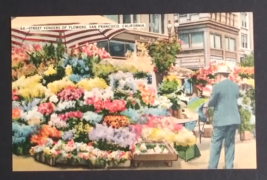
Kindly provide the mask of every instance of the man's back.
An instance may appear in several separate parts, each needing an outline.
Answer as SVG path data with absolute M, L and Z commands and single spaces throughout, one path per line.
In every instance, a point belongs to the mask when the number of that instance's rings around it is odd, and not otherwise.
M 223 126 L 235 124 L 240 124 L 241 121 L 240 118 L 237 101 L 239 94 L 239 88 L 237 84 L 230 80 L 227 79 L 222 81 L 215 85 L 213 89 L 213 93 L 211 101 L 208 106 L 214 106 L 213 125 L 216 126 Z

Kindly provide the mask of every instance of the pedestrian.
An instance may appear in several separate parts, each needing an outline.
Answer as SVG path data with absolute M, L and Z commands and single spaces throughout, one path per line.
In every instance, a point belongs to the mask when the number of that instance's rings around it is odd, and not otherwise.
M 228 79 L 230 72 L 228 66 L 220 66 L 216 72 L 215 77 L 218 83 L 213 86 L 211 96 L 207 104 L 208 107 L 214 107 L 213 120 L 213 132 L 211 140 L 210 157 L 208 167 L 210 169 L 217 169 L 218 164 L 221 152 L 223 140 L 224 141 L 225 151 L 225 169 L 233 169 L 235 149 L 235 139 L 236 131 L 241 122 L 240 116 L 238 108 L 237 100 L 239 96 L 239 86 L 234 82 Z

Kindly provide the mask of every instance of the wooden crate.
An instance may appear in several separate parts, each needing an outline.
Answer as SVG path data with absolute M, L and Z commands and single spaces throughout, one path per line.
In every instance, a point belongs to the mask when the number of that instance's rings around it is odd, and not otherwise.
M 155 144 L 157 143 L 164 144 L 167 148 L 169 152 L 170 153 L 154 154 L 134 154 L 133 157 L 133 163 L 135 167 L 138 167 L 142 162 L 155 161 L 160 161 L 165 162 L 167 166 L 172 166 L 172 161 L 176 161 L 178 160 L 178 156 L 176 152 L 167 142 L 163 141 L 158 142 L 154 141 L 149 141 L 151 142 L 140 142 L 143 143 L 150 143 Z

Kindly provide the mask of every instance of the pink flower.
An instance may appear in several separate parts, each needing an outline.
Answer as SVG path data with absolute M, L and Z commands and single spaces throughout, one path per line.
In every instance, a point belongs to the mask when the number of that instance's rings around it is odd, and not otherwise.
M 58 97 L 62 100 L 70 101 L 71 100 L 76 100 L 78 99 L 83 95 L 84 91 L 83 89 L 71 87 L 68 87 L 66 88 L 59 93 L 58 92 Z
M 44 103 L 40 104 L 38 108 L 38 112 L 39 112 L 44 115 L 48 115 L 52 113 L 53 112 L 55 107 L 54 108 L 54 104 L 53 104 L 49 102 L 50 103 Z
M 78 111 L 71 111 L 73 112 L 68 112 L 64 114 L 60 114 L 59 117 L 61 120 L 65 121 L 70 118 L 76 118 L 81 119 L 82 117 L 82 112 Z

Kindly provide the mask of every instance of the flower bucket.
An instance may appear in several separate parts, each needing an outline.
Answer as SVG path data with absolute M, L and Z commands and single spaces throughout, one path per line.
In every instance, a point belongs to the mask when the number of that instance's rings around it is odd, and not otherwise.
M 156 83 L 157 87 L 160 83 L 161 85 L 162 80 L 163 81 L 165 75 L 166 77 L 167 73 L 157 73 L 159 72 L 155 73 L 156 81 Z
M 104 169 L 106 167 L 106 163 L 105 160 L 97 160 L 94 165 L 94 168 L 99 169 Z
M 119 164 L 112 161 L 109 163 L 108 167 L 111 168 L 129 168 L 131 165 L 131 161 L 129 160 L 126 161 L 122 163 L 119 163 Z
M 180 158 L 187 162 L 188 161 L 196 158 L 200 156 L 201 156 L 200 152 L 197 146 L 198 145 L 195 145 L 187 147 L 181 146 L 176 146 L 175 148 Z
M 207 138 L 211 138 L 212 137 L 213 127 L 210 125 L 206 125 L 206 127 L 204 127 L 203 136 L 203 137 Z
M 241 132 L 240 135 L 240 140 L 243 141 L 251 140 L 252 138 L 252 133 L 249 131 L 243 131 L 245 132 Z
M 45 163 L 51 166 L 55 166 L 56 164 L 56 162 L 55 157 L 51 156 L 46 156 L 45 159 Z
M 18 155 L 23 155 L 23 151 L 24 153 L 23 148 L 22 146 L 17 146 L 15 150 L 15 154 Z

